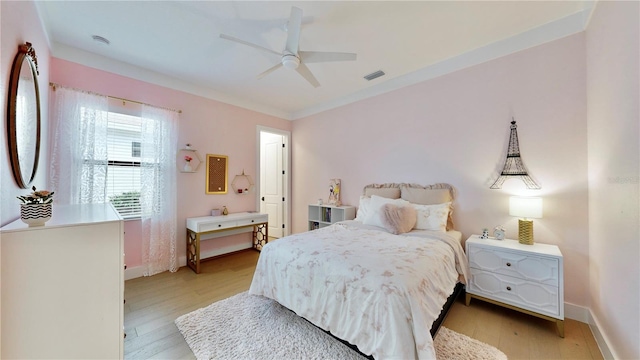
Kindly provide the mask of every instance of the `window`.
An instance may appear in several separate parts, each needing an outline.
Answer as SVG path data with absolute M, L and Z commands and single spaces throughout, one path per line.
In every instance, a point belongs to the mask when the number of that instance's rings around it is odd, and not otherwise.
M 115 112 L 109 112 L 108 116 L 107 139 L 108 162 L 107 173 L 107 198 L 124 218 L 140 217 L 141 212 L 139 200 L 140 196 L 140 189 L 141 121 L 139 117 Z
M 133 141 L 131 144 L 131 151 L 132 157 L 140 157 L 141 153 L 141 143 L 138 141 Z

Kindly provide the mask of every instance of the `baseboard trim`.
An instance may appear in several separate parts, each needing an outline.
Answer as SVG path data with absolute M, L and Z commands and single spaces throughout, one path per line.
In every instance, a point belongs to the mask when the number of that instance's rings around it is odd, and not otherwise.
M 568 318 L 588 324 L 602 354 L 605 359 L 617 359 L 618 357 L 614 356 L 608 345 L 606 338 L 600 330 L 599 323 L 589 308 L 584 307 L 569 303 L 565 303 L 565 318 Z
M 588 308 L 565 302 L 564 316 L 567 318 L 585 323 L 589 324 L 590 315 L 590 311 Z
M 138 278 L 143 276 L 143 266 L 138 266 L 136 267 L 127 267 L 124 272 L 124 280 L 126 281 L 131 279 Z
M 202 253 L 201 254 L 201 259 L 204 259 L 212 257 L 231 253 L 247 249 L 251 249 L 254 245 L 251 243 L 243 243 L 215 249 Z M 134 267 L 129 267 L 125 270 L 124 277 L 125 281 L 128 280 L 144 276 L 144 267 L 142 265 Z M 186 266 L 186 255 L 178 258 L 178 266 L 182 267 Z
M 600 349 L 604 359 L 620 359 L 612 350 L 608 345 L 607 337 L 605 335 L 600 329 L 599 322 L 590 310 L 589 313 L 589 320 L 588 324 Z

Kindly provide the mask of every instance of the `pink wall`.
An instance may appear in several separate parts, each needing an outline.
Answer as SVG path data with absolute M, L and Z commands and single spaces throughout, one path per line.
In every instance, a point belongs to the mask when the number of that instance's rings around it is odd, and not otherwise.
M 229 182 L 244 170 L 255 179 L 257 166 L 256 153 L 256 129 L 257 125 L 290 131 L 291 122 L 205 98 L 102 71 L 60 59 L 51 58 L 51 81 L 58 84 L 174 109 L 182 110 L 179 127 L 179 147 L 183 147 L 185 143 L 190 143 L 199 153 L 204 160 L 207 154 L 223 154 L 229 157 Z M 205 195 L 205 170 L 202 166 L 197 173 L 178 173 L 177 179 L 178 191 L 178 247 L 180 257 L 185 255 L 186 238 L 185 219 L 189 217 L 204 216 L 209 215 L 212 208 L 226 205 L 231 212 L 256 210 L 256 197 L 230 193 L 223 195 Z M 125 225 L 125 254 L 127 266 L 131 268 L 141 265 L 140 221 L 128 221 Z M 242 234 L 223 239 L 203 242 L 203 252 L 219 247 L 250 241 L 250 234 Z M 178 161 L 180 168 L 183 161 Z
M 638 265 L 640 261 L 640 154 L 640 69 L 640 6 L 638 2 L 598 2 L 586 32 L 588 120 L 589 170 L 589 236 L 591 307 L 593 317 L 612 351 L 612 358 L 623 359 L 640 359 L 640 274 Z
M 588 226 L 586 114 L 584 34 L 581 33 L 427 81 L 293 122 L 293 231 L 298 232 L 306 229 L 307 205 L 327 195 L 329 178 L 342 178 L 342 202 L 356 206 L 364 184 L 377 182 L 450 183 L 458 190 L 453 219 L 464 237 L 501 224 L 506 226 L 508 237 L 517 238 L 517 219 L 508 216 L 508 197 L 513 194 L 538 195 L 544 197 L 544 218 L 535 220 L 535 239 L 539 242 L 559 245 L 565 259 L 565 301 L 584 306 L 588 305 Z M 488 189 L 504 164 L 512 115 L 517 122 L 520 145 L 524 163 L 543 189 L 529 192 L 519 180 L 508 180 L 502 190 Z
M 38 78 L 41 101 L 41 108 L 42 136 L 41 141 L 40 164 L 36 177 L 31 185 L 44 190 L 48 185 L 48 180 L 46 162 L 48 155 L 48 100 L 47 93 L 49 78 L 49 62 L 50 54 L 46 36 L 42 28 L 33 2 L 0 1 L 1 15 L 0 34 L 0 67 L 2 72 L 0 76 L 0 100 L 3 105 L 2 112 L 3 116 L 0 122 L 0 131 L 2 139 L 0 150 L 0 227 L 19 218 L 19 203 L 15 196 L 27 194 L 30 190 L 20 189 L 13 178 L 7 145 L 6 122 L 8 86 L 9 78 L 13 61 L 18 51 L 18 45 L 28 42 L 32 43 L 37 55 L 39 72 Z

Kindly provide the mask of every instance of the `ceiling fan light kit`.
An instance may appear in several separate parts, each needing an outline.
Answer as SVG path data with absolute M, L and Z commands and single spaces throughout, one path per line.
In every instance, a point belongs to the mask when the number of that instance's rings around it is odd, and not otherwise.
M 300 59 L 294 55 L 290 54 L 286 54 L 282 56 L 282 65 L 286 68 L 294 70 L 297 69 L 300 64 Z
M 258 80 L 281 67 L 297 71 L 308 83 L 315 87 L 321 86 L 305 63 L 313 63 L 343 61 L 353 61 L 357 59 L 357 54 L 353 53 L 326 52 L 306 51 L 299 51 L 299 42 L 302 19 L 302 10 L 296 7 L 292 7 L 290 17 L 286 25 L 287 36 L 285 48 L 283 52 L 279 53 L 273 50 L 224 34 L 220 34 L 221 38 L 232 41 L 264 51 L 281 57 L 280 62 L 257 76 Z

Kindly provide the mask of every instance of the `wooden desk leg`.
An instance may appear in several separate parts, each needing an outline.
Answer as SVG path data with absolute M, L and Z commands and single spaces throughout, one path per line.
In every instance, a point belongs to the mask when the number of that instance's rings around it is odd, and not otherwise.
M 187 230 L 186 254 L 187 256 L 187 264 L 195 273 L 200 274 L 200 235 L 190 230 Z
M 254 225 L 253 238 L 253 248 L 258 251 L 261 251 L 264 245 L 268 244 L 268 223 Z

